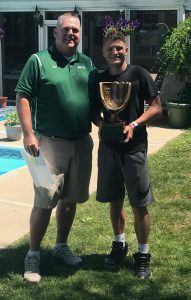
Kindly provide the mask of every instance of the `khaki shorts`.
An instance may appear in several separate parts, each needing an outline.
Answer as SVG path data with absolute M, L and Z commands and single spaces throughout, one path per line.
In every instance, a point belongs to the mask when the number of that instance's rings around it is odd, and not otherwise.
M 37 138 L 39 142 L 39 147 L 54 178 L 55 183 L 50 188 L 38 187 L 34 186 L 35 192 L 34 206 L 40 208 L 53 209 L 61 198 L 64 202 L 74 203 L 81 203 L 86 201 L 89 197 L 89 187 L 92 165 L 92 154 L 93 144 L 91 136 L 88 135 L 81 139 L 74 140 L 70 140 L 48 137 L 37 134 Z

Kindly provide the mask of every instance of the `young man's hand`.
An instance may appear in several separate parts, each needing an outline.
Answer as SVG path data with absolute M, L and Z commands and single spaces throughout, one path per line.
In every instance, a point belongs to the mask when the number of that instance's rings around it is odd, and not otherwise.
M 130 124 L 128 126 L 127 124 L 124 128 L 123 133 L 126 134 L 126 137 L 124 141 L 122 142 L 125 143 L 126 143 L 130 141 L 131 139 L 132 141 L 134 131 L 134 127 Z

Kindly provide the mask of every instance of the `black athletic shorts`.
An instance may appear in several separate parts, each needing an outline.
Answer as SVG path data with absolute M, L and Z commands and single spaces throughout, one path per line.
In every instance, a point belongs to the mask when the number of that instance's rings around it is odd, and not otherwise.
M 119 153 L 114 151 L 104 143 L 100 142 L 98 153 L 98 173 L 97 192 L 96 199 L 101 202 L 110 202 L 119 200 L 124 199 L 125 195 L 125 186 L 126 188 L 130 204 L 133 207 L 143 207 L 148 205 L 155 200 L 154 199 L 150 182 L 146 151 L 134 153 L 133 154 L 127 153 Z

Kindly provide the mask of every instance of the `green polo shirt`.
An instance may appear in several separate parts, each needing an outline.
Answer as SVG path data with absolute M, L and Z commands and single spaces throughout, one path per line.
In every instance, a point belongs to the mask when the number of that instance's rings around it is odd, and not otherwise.
M 75 138 L 79 138 L 91 131 L 90 112 L 90 96 L 94 82 L 93 76 L 95 68 L 90 58 L 78 52 L 76 54 L 70 62 L 58 52 L 55 46 L 49 48 L 51 49 L 44 50 L 32 55 L 29 59 L 24 68 L 15 90 L 17 92 L 23 92 L 30 96 L 30 102 L 33 130 L 41 134 L 47 136 L 58 136 L 71 139 Z

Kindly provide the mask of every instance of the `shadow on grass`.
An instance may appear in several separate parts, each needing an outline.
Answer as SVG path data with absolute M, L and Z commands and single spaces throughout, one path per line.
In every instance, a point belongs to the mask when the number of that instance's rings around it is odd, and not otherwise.
M 19 245 L 14 247 L 10 247 L 6 249 L 2 249 L 0 252 L 0 266 L 1 264 L 0 273 L 0 278 L 6 278 L 10 273 L 14 273 L 22 275 L 24 270 L 24 259 L 28 250 L 28 242 L 27 244 Z M 54 259 L 51 254 L 51 250 L 46 250 L 42 249 L 41 254 L 40 267 L 41 275 L 44 276 L 62 276 L 67 277 L 74 274 L 79 268 L 75 267 L 70 267 L 66 265 L 61 263 L 57 260 Z
M 87 299 L 94 300 L 116 300 L 120 299 L 147 300 L 157 300 L 161 299 L 176 300 L 188 300 L 190 295 L 181 295 L 179 290 L 172 291 L 165 288 L 169 274 L 164 273 L 162 277 L 155 277 L 149 281 L 138 280 L 134 275 L 131 256 L 127 256 L 120 270 L 116 269 L 112 271 L 104 267 L 105 254 L 95 254 L 83 255 L 83 264 L 79 267 L 71 267 L 61 263 L 53 258 L 51 254 L 51 249 L 46 249 L 42 248 L 41 255 L 41 272 L 43 279 L 39 285 L 30 285 L 24 284 L 20 276 L 18 279 L 12 278 L 12 274 L 22 275 L 24 267 L 24 258 L 28 249 L 28 243 L 26 242 L 8 248 L 0 251 L 0 279 L 5 280 L 7 278 L 11 279 L 7 283 L 10 294 L 14 292 L 21 293 L 21 287 L 23 298 L 18 299 L 60 299 L 73 300 L 78 299 L 82 300 Z M 155 268 L 162 268 L 159 260 Z M 40 298 L 35 298 L 36 293 L 40 293 Z M 30 297 L 27 297 L 28 293 L 30 293 Z
M 69 266 L 52 257 L 52 253 L 50 249 L 46 250 L 47 249 L 42 249 L 41 254 L 40 268 L 42 276 L 62 276 L 67 277 L 72 275 L 78 271 L 78 270 L 103 272 L 104 271 L 118 272 L 120 268 L 110 269 L 105 269 L 104 263 L 105 255 L 101 254 L 82 255 L 83 263 L 78 266 Z M 28 243 L 10 247 L 0 250 L 0 266 L 1 264 L 0 273 L 0 278 L 5 278 L 11 273 L 23 274 L 24 268 L 24 259 L 26 254 L 28 250 Z M 133 269 L 131 261 L 131 257 L 127 257 L 124 262 L 122 266 L 123 269 L 127 269 L 133 272 Z
M 25 255 L 28 250 L 28 244 L 21 244 L 21 245 L 13 247 L 9 247 L 4 249 L 0 249 L 0 266 L 1 264 L 0 273 L 0 278 L 7 277 L 8 274 L 12 272 L 17 273 L 23 273 L 23 262 Z

